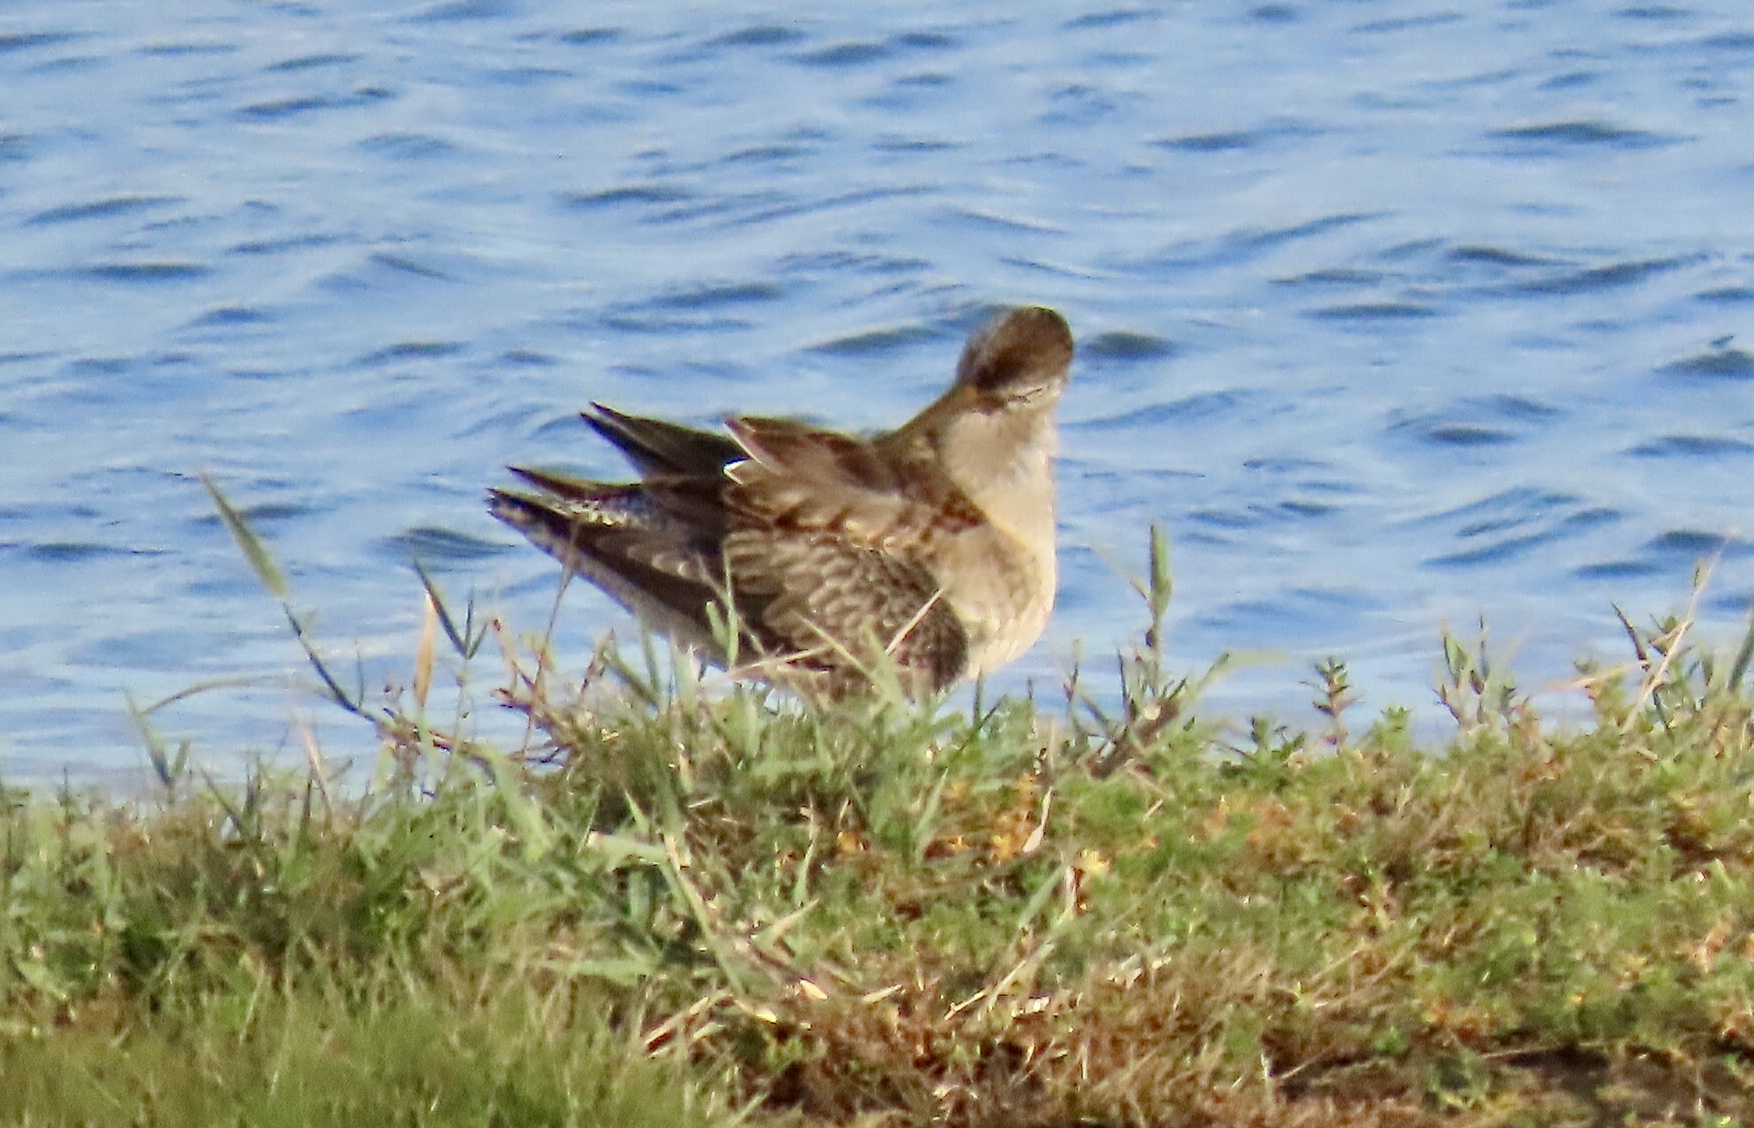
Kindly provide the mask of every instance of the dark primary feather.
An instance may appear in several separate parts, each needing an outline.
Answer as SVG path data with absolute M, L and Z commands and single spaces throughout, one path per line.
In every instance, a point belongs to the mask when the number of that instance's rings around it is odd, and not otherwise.
M 637 484 L 617 485 L 591 482 L 542 472 L 519 471 L 521 477 L 544 488 L 543 494 L 490 489 L 489 513 L 522 532 L 531 542 L 632 609 L 646 616 L 655 628 L 702 646 L 711 643 L 711 630 L 705 609 L 723 575 L 719 542 L 723 536 L 702 535 L 696 527 L 666 504 L 666 497 Z M 670 499 L 687 496 L 686 488 L 670 492 Z
M 742 447 L 729 436 L 698 430 L 662 420 L 633 416 L 593 403 L 594 413 L 583 413 L 584 420 L 626 456 L 642 476 L 666 474 L 697 475 L 716 475 L 728 464 L 745 456 Z

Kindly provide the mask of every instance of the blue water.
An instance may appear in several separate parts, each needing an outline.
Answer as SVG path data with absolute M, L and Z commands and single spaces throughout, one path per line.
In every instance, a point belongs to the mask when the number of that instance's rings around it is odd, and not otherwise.
M 458 601 L 471 589 L 521 631 L 546 624 L 557 569 L 484 515 L 481 491 L 513 460 L 622 472 L 575 420 L 590 399 L 704 422 L 733 411 L 800 414 L 856 429 L 894 425 L 944 387 L 963 335 L 992 303 L 1043 302 L 1067 313 L 1083 349 L 1064 408 L 1063 589 L 1055 626 L 1006 684 L 1052 684 L 1081 640 L 1093 666 L 1141 623 L 1120 573 L 1138 569 L 1150 521 L 1170 529 L 1178 574 L 1171 649 L 1191 669 L 1225 650 L 1272 649 L 1280 658 L 1224 685 L 1213 707 L 1296 709 L 1309 657 L 1348 657 L 1372 707 L 1429 704 L 1439 626 L 1487 619 L 1531 689 L 1562 680 L 1577 653 L 1620 654 L 1611 602 L 1637 617 L 1681 608 L 1696 559 L 1720 553 L 1701 629 L 1730 639 L 1754 595 L 1748 510 L 1754 442 L 1754 14 L 1739 4 L 1320 2 L 1137 5 L 904 2 L 840 8 L 464 1 L 413 5 L 16 0 L 0 11 L 0 762 L 9 779 L 121 777 L 143 762 L 123 707 L 217 678 L 250 684 L 193 695 L 157 716 L 218 770 L 313 738 L 337 755 L 368 748 L 365 732 L 311 697 L 280 613 L 252 578 L 193 475 L 211 473 L 271 541 L 326 650 L 373 686 L 406 679 L 420 615 L 413 551 Z M 562 658 L 581 663 L 592 637 L 627 620 L 601 597 L 575 586 L 559 618 Z

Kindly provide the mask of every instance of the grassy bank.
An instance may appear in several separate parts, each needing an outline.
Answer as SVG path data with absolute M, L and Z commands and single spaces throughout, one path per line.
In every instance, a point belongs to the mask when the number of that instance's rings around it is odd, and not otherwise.
M 481 747 L 424 717 L 436 663 L 427 644 L 398 708 L 342 697 L 380 728 L 386 750 L 373 778 L 340 785 L 318 766 L 216 786 L 155 744 L 161 792 L 150 802 L 7 793 L 0 888 L 0 1122 L 38 1124 L 727 1124 L 1182 1125 L 1754 1123 L 1754 756 L 1744 648 L 1717 658 L 1687 645 L 1685 619 L 1633 632 L 1627 667 L 1584 672 L 1596 717 L 1568 731 L 1545 724 L 1475 649 L 1448 640 L 1444 698 L 1458 722 L 1447 746 L 1416 747 L 1401 716 L 1355 717 L 1341 666 L 1318 670 L 1312 730 L 1222 728 L 1199 717 L 1194 685 L 1167 675 L 1155 630 L 1122 664 L 1123 707 L 1104 715 L 1073 684 L 1062 702 L 999 701 L 963 714 L 876 700 L 814 712 L 756 688 L 703 684 L 689 668 L 630 671 L 607 651 L 579 685 L 508 642 L 503 700 L 531 718 L 525 753 Z M 442 618 L 432 635 L 473 656 L 493 635 Z M 1167 575 L 1141 592 L 1161 617 Z

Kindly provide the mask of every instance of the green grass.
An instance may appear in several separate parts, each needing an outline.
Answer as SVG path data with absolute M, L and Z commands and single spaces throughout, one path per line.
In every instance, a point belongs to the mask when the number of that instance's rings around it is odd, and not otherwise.
M 525 755 L 485 747 L 425 715 L 441 628 L 466 677 L 495 631 L 453 621 L 432 586 L 434 621 L 403 696 L 381 707 L 319 678 L 384 737 L 377 772 L 346 787 L 313 768 L 211 784 L 147 732 L 162 791 L 146 802 L 8 792 L 0 820 L 0 1122 L 11 1124 L 1101 1125 L 1754 1124 L 1754 720 L 1745 683 L 1750 644 L 1721 657 L 1689 642 L 1689 617 L 1634 630 L 1624 670 L 1583 670 L 1595 717 L 1570 727 L 1544 723 L 1480 648 L 1446 637 L 1442 698 L 1458 720 L 1453 740 L 1421 747 L 1398 712 L 1360 721 L 1341 664 L 1320 666 L 1311 734 L 1259 721 L 1243 732 L 1201 718 L 1197 680 L 1169 676 L 1159 624 L 1121 664 L 1120 708 L 1099 710 L 1073 681 L 1063 702 L 1003 700 L 967 714 L 885 698 L 810 710 L 760 687 L 731 687 L 654 651 L 648 669 L 630 669 L 607 647 L 579 684 L 500 632 L 504 703 L 529 715 L 535 737 Z M 1151 580 L 1140 587 L 1157 625 L 1169 592 L 1157 541 Z
M 724 1123 L 728 1118 L 681 1069 L 646 1059 L 611 1034 L 596 1013 L 555 1013 L 540 1003 L 526 985 L 508 986 L 512 1001 L 437 1003 L 431 996 L 350 1003 L 315 992 L 215 993 L 195 1016 L 123 1016 L 99 1006 L 60 1030 L 8 1038 L 0 1061 L 8 1085 L 0 1106 L 7 1123 L 51 1124 L 454 1125 L 547 1125 L 594 1124 L 651 1128 Z

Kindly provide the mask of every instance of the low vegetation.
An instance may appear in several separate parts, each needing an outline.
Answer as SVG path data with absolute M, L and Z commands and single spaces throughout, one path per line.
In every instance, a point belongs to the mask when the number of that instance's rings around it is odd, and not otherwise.
M 1228 729 L 1196 711 L 1201 680 L 1170 676 L 1158 625 L 1122 661 L 1120 691 L 1092 696 L 1076 676 L 1055 701 L 1001 700 L 962 713 L 887 697 L 812 710 L 758 686 L 733 686 L 655 650 L 635 669 L 608 646 L 581 679 L 552 668 L 537 645 L 447 613 L 429 582 L 431 621 L 407 689 L 383 706 L 347 694 L 319 662 L 322 690 L 378 727 L 385 752 L 370 780 L 332 781 L 322 763 L 216 784 L 143 727 L 161 788 L 149 801 L 8 792 L 0 819 L 0 1122 L 25 1124 L 1152 1125 L 1754 1124 L 1754 706 L 1744 685 L 1754 637 L 1721 656 L 1690 642 L 1690 616 L 1632 628 L 1626 666 L 1580 670 L 1595 716 L 1571 727 L 1545 723 L 1478 646 L 1447 638 L 1441 698 L 1458 724 L 1445 747 L 1419 746 L 1399 712 L 1360 721 L 1341 663 L 1318 666 L 1313 732 L 1261 720 Z M 483 649 L 506 663 L 501 701 L 530 719 L 527 748 L 489 749 L 426 711 L 434 677 L 479 666 Z M 1160 539 L 1144 599 L 1160 625 L 1170 590 Z M 233 514 L 234 531 L 277 597 L 286 593 L 265 553 Z

